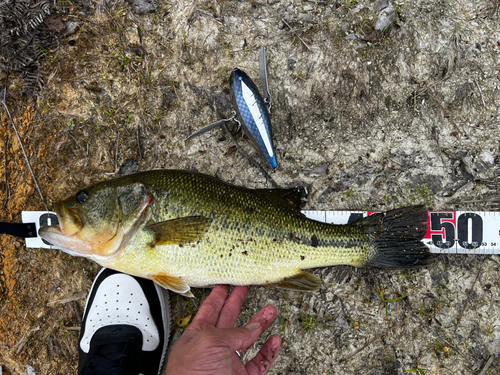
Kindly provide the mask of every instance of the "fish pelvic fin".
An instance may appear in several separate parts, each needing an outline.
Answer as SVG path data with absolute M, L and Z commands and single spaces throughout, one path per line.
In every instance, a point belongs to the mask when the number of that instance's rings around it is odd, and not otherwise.
M 211 223 L 211 219 L 201 216 L 190 216 L 147 225 L 145 229 L 153 232 L 154 238 L 150 246 L 163 245 L 175 245 L 192 243 L 200 239 L 207 231 Z
M 292 290 L 299 291 L 314 291 L 320 288 L 322 284 L 322 280 L 311 274 L 307 272 L 303 271 L 299 271 L 297 274 L 286 278 L 280 281 L 273 283 L 266 284 L 266 286 L 275 287 Z
M 405 269 L 418 268 L 427 265 L 432 258 L 429 248 L 422 241 L 428 229 L 428 214 L 427 209 L 423 206 L 414 206 L 391 210 L 384 213 L 377 213 L 361 220 L 355 222 L 349 225 L 364 226 L 365 232 L 372 238 L 373 242 L 372 251 L 367 254 L 367 261 L 366 265 L 383 268 L 394 269 Z
M 152 280 L 157 284 L 164 288 L 188 297 L 192 298 L 194 297 L 190 290 L 190 288 L 181 278 L 168 275 L 169 274 L 162 273 L 156 274 L 151 276 Z

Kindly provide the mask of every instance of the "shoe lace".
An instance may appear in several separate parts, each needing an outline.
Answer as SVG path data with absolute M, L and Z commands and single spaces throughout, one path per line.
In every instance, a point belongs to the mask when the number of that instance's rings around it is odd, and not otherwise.
M 137 364 L 137 356 L 141 349 L 136 338 L 132 337 L 127 338 L 119 337 L 113 338 L 97 339 L 92 346 L 92 354 L 89 359 L 90 364 L 80 373 L 83 375 L 138 375 Z

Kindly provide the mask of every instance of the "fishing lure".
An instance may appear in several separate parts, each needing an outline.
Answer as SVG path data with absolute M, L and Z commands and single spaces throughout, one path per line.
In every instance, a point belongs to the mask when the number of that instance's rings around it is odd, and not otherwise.
M 271 99 L 268 88 L 266 60 L 266 48 L 263 46 L 260 51 L 259 59 L 260 75 L 263 88 L 263 96 L 261 96 L 257 87 L 248 75 L 240 69 L 236 68 L 232 71 L 230 79 L 233 107 L 235 109 L 233 117 L 229 119 L 223 119 L 208 125 L 189 136 L 186 140 L 187 141 L 205 132 L 220 126 L 225 122 L 236 121 L 254 145 L 273 169 L 277 167 L 277 163 L 276 154 L 273 143 L 270 117 Z

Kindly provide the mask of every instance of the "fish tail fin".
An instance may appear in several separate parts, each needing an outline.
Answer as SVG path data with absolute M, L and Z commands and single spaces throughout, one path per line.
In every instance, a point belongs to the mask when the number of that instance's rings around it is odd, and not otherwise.
M 413 206 L 411 207 L 401 208 L 388 211 L 384 213 L 378 213 L 370 216 L 358 222 L 365 227 L 365 233 L 372 237 L 373 243 L 372 251 L 367 254 L 367 265 L 383 268 L 396 269 L 405 269 L 418 268 L 429 263 L 432 255 L 429 249 L 422 241 L 428 229 L 428 214 L 425 206 Z

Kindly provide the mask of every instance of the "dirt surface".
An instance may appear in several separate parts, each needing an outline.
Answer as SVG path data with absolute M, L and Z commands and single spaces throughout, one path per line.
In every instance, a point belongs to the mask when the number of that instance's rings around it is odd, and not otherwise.
M 24 82 L 11 74 L 7 101 L 48 206 L 87 185 L 115 177 L 126 171 L 172 168 L 196 170 L 238 185 L 255 188 L 273 187 L 260 170 L 240 154 L 224 130 L 213 130 L 185 145 L 184 138 L 202 126 L 231 115 L 229 76 L 233 67 L 244 69 L 258 85 L 258 52 L 261 45 L 268 47 L 269 83 L 273 99 L 272 122 L 279 167 L 271 172 L 241 133 L 235 136 L 242 148 L 260 163 L 280 187 L 308 186 L 308 209 L 359 209 L 382 210 L 422 203 L 433 209 L 498 211 L 500 207 L 499 176 L 500 152 L 500 34 L 498 1 L 403 2 L 373 1 L 195 1 L 159 1 L 156 12 L 138 15 L 130 3 L 100 1 L 73 8 L 63 22 L 77 22 L 76 32 L 60 37 L 60 47 L 46 53 L 47 84 L 33 103 L 16 94 Z M 251 286 L 241 324 L 267 303 L 276 304 L 280 315 L 268 334 L 280 333 L 284 339 L 280 355 L 269 374 L 500 374 L 500 288 L 498 256 L 439 255 L 433 264 L 419 271 L 403 272 L 339 267 L 314 270 L 326 283 L 318 292 L 307 294 Z M 77 361 L 77 335 L 86 295 L 99 268 L 92 262 L 53 250 L 27 249 L 23 240 L 1 235 L 0 240 L 0 364 L 4 373 L 22 374 L 30 366 L 39 374 L 74 374 Z M 0 135 L 0 221 L 19 221 L 22 210 L 45 209 L 28 169 L 12 127 L 3 111 Z M 172 319 L 182 318 L 196 311 L 209 290 L 196 290 L 194 301 L 171 294 Z M 171 340 L 178 338 L 184 329 L 175 325 Z M 257 353 L 258 345 L 247 353 L 248 358 Z

